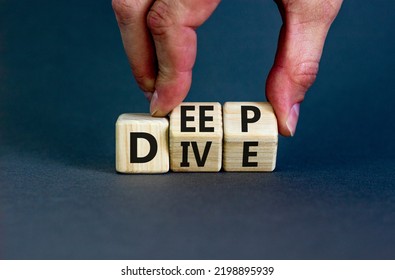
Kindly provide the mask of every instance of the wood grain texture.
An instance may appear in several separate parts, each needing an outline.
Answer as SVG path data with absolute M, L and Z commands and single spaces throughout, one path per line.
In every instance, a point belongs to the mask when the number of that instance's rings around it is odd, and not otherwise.
M 226 102 L 223 107 L 224 129 L 224 152 L 223 165 L 225 171 L 272 171 L 275 169 L 278 143 L 278 134 L 277 121 L 272 106 L 266 102 Z
M 213 102 L 195 103 L 191 103 L 185 102 L 174 109 L 170 115 L 170 135 L 169 139 L 170 145 L 170 167 L 172 171 L 179 172 L 216 172 L 220 171 L 222 164 L 222 147 L 223 135 L 222 112 L 221 104 Z
M 118 119 L 116 123 L 116 170 L 121 173 L 165 173 L 169 171 L 169 162 L 168 133 L 169 123 L 167 118 L 158 118 L 152 117 L 148 114 L 123 114 Z M 155 145 L 149 141 L 155 141 L 157 147 L 155 155 L 151 154 L 152 159 L 146 162 L 138 162 L 145 158 L 147 160 Z

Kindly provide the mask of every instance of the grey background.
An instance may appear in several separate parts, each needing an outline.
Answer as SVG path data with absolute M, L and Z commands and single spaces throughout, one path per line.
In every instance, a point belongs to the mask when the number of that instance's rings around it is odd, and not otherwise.
M 395 143 L 393 77 L 395 72 L 394 1 L 378 1 L 346 0 L 341 11 L 330 32 L 322 60 L 319 77 L 303 103 L 297 135 L 292 139 L 280 138 L 277 170 L 269 174 L 238 173 L 141 175 L 129 176 L 116 174 L 114 170 L 114 124 L 119 114 L 126 112 L 148 112 L 148 105 L 131 76 L 109 1 L 99 0 L 75 1 L 10 1 L 0 0 L 0 259 L 234 259 L 395 259 L 395 253 Z M 263 100 L 265 79 L 273 60 L 281 21 L 273 1 L 256 0 L 244 1 L 223 1 L 209 21 L 198 30 L 199 43 L 193 85 L 187 101 L 244 101 Z

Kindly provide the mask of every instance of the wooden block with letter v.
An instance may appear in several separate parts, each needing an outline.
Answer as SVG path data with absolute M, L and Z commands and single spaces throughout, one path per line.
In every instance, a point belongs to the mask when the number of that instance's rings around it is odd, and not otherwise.
M 223 138 L 222 115 L 222 108 L 219 103 L 211 102 L 203 103 L 183 103 L 174 109 L 170 115 L 170 135 L 169 139 L 170 143 L 170 167 L 172 171 L 179 172 L 217 172 L 221 169 L 222 161 L 222 142 Z
M 165 173 L 169 171 L 169 159 L 168 136 L 169 123 L 167 118 L 158 118 L 152 117 L 148 114 L 123 114 L 118 119 L 116 123 L 116 170 L 121 173 Z
M 224 129 L 224 154 L 223 163 L 225 171 L 273 171 L 275 167 L 278 141 L 278 134 L 277 121 L 272 106 L 266 102 L 226 102 L 223 107 Z

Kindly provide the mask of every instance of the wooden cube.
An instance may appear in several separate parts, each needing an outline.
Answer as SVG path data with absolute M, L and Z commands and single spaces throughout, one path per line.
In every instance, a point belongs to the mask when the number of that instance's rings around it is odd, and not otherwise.
M 183 103 L 174 109 L 170 115 L 170 167 L 172 171 L 179 172 L 217 172 L 221 169 L 222 161 L 222 142 L 223 138 L 222 115 L 221 104 L 207 102 L 205 103 Z
M 158 118 L 152 117 L 148 114 L 123 114 L 118 119 L 116 123 L 116 171 L 123 173 L 165 173 L 169 171 L 169 162 L 168 133 L 169 123 L 167 118 Z
M 269 103 L 263 102 L 226 102 L 223 107 L 224 115 L 224 154 L 223 163 L 225 171 L 272 171 L 275 169 L 278 141 L 278 134 L 277 121 L 273 109 Z

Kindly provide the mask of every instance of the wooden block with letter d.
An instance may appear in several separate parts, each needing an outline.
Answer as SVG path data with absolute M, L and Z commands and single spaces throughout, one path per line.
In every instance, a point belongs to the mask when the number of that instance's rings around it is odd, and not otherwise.
M 116 123 L 116 170 L 121 173 L 165 173 L 169 171 L 169 160 L 168 133 L 169 123 L 167 118 L 158 118 L 152 117 L 148 114 L 123 114 L 118 119 Z
M 225 171 L 273 171 L 275 167 L 278 141 L 278 134 L 277 121 L 273 109 L 269 103 L 265 102 L 226 102 L 223 107 L 224 129 L 224 154 L 223 163 Z
M 170 115 L 170 167 L 172 171 L 179 172 L 217 172 L 221 169 L 222 161 L 222 142 L 223 138 L 222 117 L 221 105 L 218 103 L 205 102 L 207 103 L 182 103 L 174 109 Z

